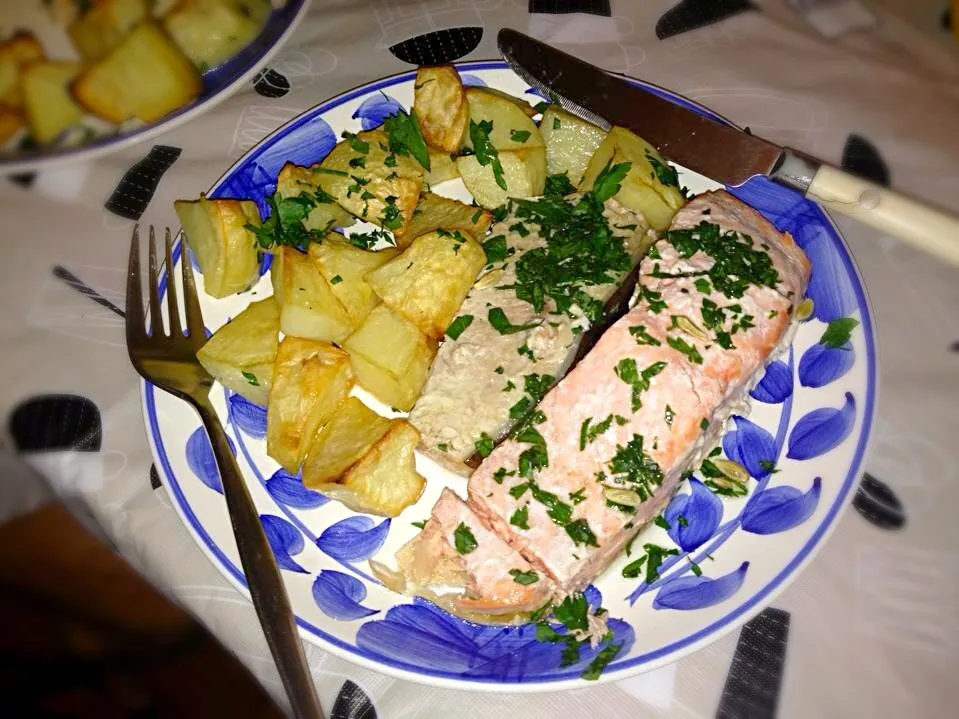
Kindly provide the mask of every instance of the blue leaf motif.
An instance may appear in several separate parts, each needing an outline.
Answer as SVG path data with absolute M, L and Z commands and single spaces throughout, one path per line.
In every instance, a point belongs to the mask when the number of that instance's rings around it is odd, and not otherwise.
M 793 378 L 789 366 L 781 360 L 777 360 L 768 365 L 764 376 L 757 386 L 750 392 L 750 396 L 758 401 L 771 404 L 778 404 L 784 402 L 793 392 Z
M 269 544 L 276 558 L 277 563 L 280 568 L 305 574 L 307 570 L 301 566 L 291 557 L 303 551 L 305 543 L 301 532 L 288 521 L 275 515 L 261 514 L 260 520 Z
M 804 493 L 792 486 L 783 486 L 765 490 L 751 497 L 744 510 L 741 525 L 743 530 L 756 534 L 765 535 L 786 531 L 806 521 L 813 513 L 817 507 L 821 491 L 821 477 L 816 477 L 811 488 Z
M 328 555 L 342 562 L 354 562 L 368 559 L 378 551 L 387 537 L 391 521 L 387 519 L 375 526 L 373 520 L 366 516 L 353 516 L 338 522 L 326 528 L 316 541 L 317 546 Z
M 211 444 L 204 428 L 201 426 L 196 429 L 187 440 L 185 451 L 188 465 L 201 482 L 210 488 L 222 494 L 222 485 Z M 228 437 L 228 445 L 235 456 L 236 450 L 233 441 Z
M 850 315 L 858 306 L 848 272 L 843 263 L 834 241 L 828 234 L 823 222 L 807 223 L 795 237 L 807 255 L 812 265 L 812 272 L 806 295 L 814 301 L 813 316 L 825 323 Z
M 295 122 L 293 129 L 285 133 L 281 142 L 267 143 L 262 145 L 260 151 L 254 150 L 253 161 L 275 184 L 275 179 L 284 165 L 288 162 L 307 167 L 323 160 L 337 143 L 337 137 L 331 126 L 322 117 L 312 117 L 305 121 Z M 242 198 L 251 197 L 258 199 L 255 195 L 238 194 L 233 196 Z
M 352 119 L 361 119 L 362 130 L 369 130 L 381 125 L 389 116 L 397 114 L 403 107 L 397 100 L 384 93 L 376 93 L 364 101 L 352 115 Z
M 721 500 L 699 480 L 692 477 L 689 481 L 691 489 L 690 494 L 674 495 L 663 516 L 670 526 L 668 534 L 684 551 L 690 552 L 701 546 L 713 536 L 721 521 L 723 510 Z
M 705 576 L 685 576 L 674 579 L 665 583 L 656 595 L 652 605 L 656 609 L 695 610 L 715 605 L 729 598 L 740 589 L 744 581 L 749 565 L 748 560 L 737 569 L 721 577 L 713 579 Z
M 266 436 L 267 409 L 259 406 L 237 393 L 232 393 L 228 400 L 228 411 L 230 420 L 245 433 L 254 438 L 260 439 Z
M 487 87 L 487 83 L 479 76 L 471 73 L 460 73 L 460 77 L 461 81 L 464 86 Z
M 543 100 L 549 101 L 549 99 L 542 91 L 537 88 L 530 87 L 525 93 L 526 94 L 533 95 Z
M 265 252 L 261 253 L 258 274 L 261 277 L 270 271 L 272 265 L 273 253 Z
M 300 509 L 307 509 L 319 507 L 327 503 L 329 499 L 324 495 L 314 490 L 309 489 L 304 486 L 301 477 L 291 474 L 285 470 L 279 469 L 265 482 L 265 488 L 272 498 L 280 504 Z
M 839 348 L 829 348 L 817 343 L 804 352 L 799 364 L 798 371 L 799 380 L 802 386 L 816 388 L 825 386 L 845 375 L 854 364 L 856 359 L 855 352 L 851 344 L 847 343 Z
M 846 392 L 844 405 L 841 409 L 821 408 L 810 412 L 801 418 L 792 429 L 789 436 L 787 458 L 805 460 L 822 455 L 842 443 L 849 435 L 855 422 L 856 412 L 856 405 L 853 394 Z
M 766 477 L 770 472 L 770 468 L 777 458 L 777 451 L 775 439 L 769 432 L 751 421 L 740 416 L 732 416 L 737 429 L 728 432 L 723 439 L 723 449 L 728 458 L 744 466 L 752 477 L 759 479 Z
M 591 610 L 595 611 L 602 606 L 602 595 L 599 589 L 595 585 L 590 584 L 582 592 Z
M 367 596 L 366 587 L 361 581 L 349 575 L 333 570 L 321 570 L 312 586 L 312 595 L 318 607 L 328 616 L 334 619 L 344 621 L 360 619 L 377 613 L 378 610 L 367 608 L 360 604 Z

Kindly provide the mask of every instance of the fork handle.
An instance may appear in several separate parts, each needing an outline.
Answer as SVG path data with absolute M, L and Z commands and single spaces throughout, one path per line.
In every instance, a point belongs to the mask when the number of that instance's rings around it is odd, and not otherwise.
M 294 615 L 273 554 L 265 535 L 259 517 L 217 414 L 207 399 L 197 403 L 198 412 L 211 441 L 213 452 L 219 471 L 240 558 L 254 606 L 292 707 L 296 719 L 325 719 L 323 714 L 296 627 Z

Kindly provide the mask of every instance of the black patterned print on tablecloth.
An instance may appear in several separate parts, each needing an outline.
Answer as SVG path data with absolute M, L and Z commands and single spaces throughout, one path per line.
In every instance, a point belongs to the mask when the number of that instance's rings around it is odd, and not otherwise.
M 862 480 L 853 501 L 853 505 L 862 517 L 875 526 L 888 530 L 899 530 L 905 525 L 906 519 L 904 507 L 899 499 L 890 487 L 885 483 L 868 473 L 864 473 Z
M 607 17 L 611 16 L 610 0 L 529 0 L 528 8 L 530 13 L 556 14 L 579 13 L 584 13 Z
M 354 682 L 347 680 L 342 686 L 330 714 L 330 719 L 377 719 L 377 713 L 371 701 L 364 691 Z
M 69 270 L 59 265 L 55 265 L 52 269 L 53 276 L 60 280 L 80 293 L 88 297 L 94 302 L 116 314 L 121 318 L 125 318 L 125 312 L 109 300 L 102 296 L 98 291 L 91 287 Z
M 850 134 L 845 144 L 842 156 L 841 167 L 852 174 L 884 186 L 890 186 L 890 173 L 888 167 L 876 148 L 868 139 L 855 134 Z
M 428 65 L 435 65 L 453 62 L 471 53 L 480 44 L 484 30 L 480 27 L 460 27 L 435 31 L 407 39 L 390 47 L 390 52 L 400 60 L 417 66 Z
M 8 179 L 24 188 L 31 188 L 36 178 L 36 173 L 20 173 L 22 174 L 11 175 Z
M 253 85 L 256 92 L 262 96 L 269 98 L 279 98 L 285 96 L 290 90 L 290 82 L 285 76 L 273 69 L 268 68 L 259 72 L 255 77 L 253 81 Z
M 949 30 L 952 28 L 952 13 L 950 8 L 947 8 L 944 12 L 941 19 L 941 24 L 944 29 Z
M 155 465 L 151 464 L 149 475 L 150 481 L 151 489 L 155 490 L 161 487 L 162 483 Z
M 140 161 L 127 171 L 105 205 L 107 210 L 122 217 L 133 220 L 139 220 L 151 201 L 163 175 L 181 154 L 181 148 L 156 144 L 144 159 Z
M 96 452 L 100 450 L 102 441 L 102 425 L 100 413 L 94 402 L 82 396 L 63 394 L 53 394 L 34 397 L 22 402 L 14 408 L 9 421 L 9 432 L 20 452 L 32 452 L 66 450 Z
M 730 17 L 744 12 L 758 9 L 755 3 L 750 0 L 682 0 L 661 16 L 656 25 L 656 34 L 659 39 L 665 39 L 716 23 Z
M 774 719 L 776 712 L 783 676 L 789 628 L 790 614 L 784 610 L 767 608 L 742 628 L 717 711 L 716 719 Z

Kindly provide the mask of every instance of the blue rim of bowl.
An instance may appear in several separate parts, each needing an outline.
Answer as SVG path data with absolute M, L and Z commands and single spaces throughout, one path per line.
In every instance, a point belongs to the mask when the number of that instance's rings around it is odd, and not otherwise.
M 663 647 L 609 664 L 599 682 L 614 681 L 673 662 L 714 641 L 746 622 L 788 586 L 802 567 L 811 560 L 834 528 L 839 514 L 850 501 L 870 445 L 877 401 L 877 355 L 871 308 L 860 273 L 843 238 L 823 210 L 810 202 L 840 258 L 853 286 L 865 338 L 867 373 L 863 420 L 854 455 L 838 495 L 809 539 L 784 568 L 746 600 L 720 618 L 694 633 Z M 553 674 L 509 682 L 498 679 L 465 677 L 458 673 L 430 670 L 401 661 L 387 660 L 329 634 L 297 615 L 296 622 L 305 631 L 304 636 L 321 647 L 375 670 L 391 669 L 391 673 L 413 681 L 445 685 L 453 681 L 462 689 L 482 690 L 499 685 L 513 691 L 545 691 L 567 686 L 595 686 L 597 682 L 585 682 L 578 671 L 558 671 Z M 149 438 L 154 455 L 161 465 L 167 489 L 178 512 L 201 545 L 239 589 L 248 592 L 243 572 L 224 553 L 202 526 L 181 491 L 165 451 L 157 419 L 154 386 L 144 381 L 142 387 L 145 414 L 150 429 Z M 277 129 L 242 157 L 213 184 L 210 195 L 227 182 L 233 173 L 252 161 L 275 141 L 329 111 L 356 98 L 414 79 L 416 71 L 406 71 L 350 90 L 308 110 Z M 729 125 L 735 125 L 712 111 L 660 87 L 631 78 L 626 79 L 682 106 Z M 506 62 L 493 60 L 456 63 L 458 70 L 509 70 Z M 801 199 L 794 191 L 771 184 L 776 190 Z M 178 242 L 173 259 L 179 261 L 182 243 Z
M 45 166 L 60 166 L 100 156 L 109 152 L 132 146 L 164 132 L 212 108 L 232 95 L 244 82 L 253 78 L 286 42 L 308 9 L 312 0 L 289 0 L 284 7 L 273 11 L 258 36 L 232 58 L 202 73 L 203 91 L 196 100 L 152 123 L 124 134 L 103 136 L 87 144 L 51 152 L 41 150 L 12 153 L 0 153 L 0 174 L 14 174 L 41 169 Z

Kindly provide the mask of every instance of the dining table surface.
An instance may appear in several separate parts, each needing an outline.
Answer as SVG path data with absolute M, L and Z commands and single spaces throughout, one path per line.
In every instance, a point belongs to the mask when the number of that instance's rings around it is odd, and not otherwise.
M 284 122 L 344 90 L 424 64 L 497 58 L 496 32 L 511 27 L 612 71 L 649 81 L 696 100 L 755 133 L 959 213 L 959 35 L 951 31 L 947 0 L 378 0 L 316 0 L 291 37 L 256 78 L 211 110 L 155 138 L 98 158 L 0 179 L 0 307 L 0 397 L 4 442 L 17 447 L 60 494 L 83 507 L 117 551 L 172 599 L 192 612 L 284 704 L 283 690 L 252 606 L 209 560 L 180 520 L 154 466 L 144 427 L 139 378 L 127 359 L 123 313 L 127 253 L 134 224 L 178 227 L 173 200 L 198 196 L 241 156 Z M 741 628 L 670 665 L 637 676 L 579 689 L 528 694 L 464 691 L 413 683 L 361 667 L 307 642 L 306 653 L 324 709 L 330 718 L 548 718 L 859 717 L 948 716 L 959 703 L 959 270 L 875 230 L 835 215 L 866 284 L 873 310 L 879 346 L 879 407 L 870 456 L 854 500 L 817 556 L 774 602 Z M 0 486 L 0 513 L 15 494 Z

